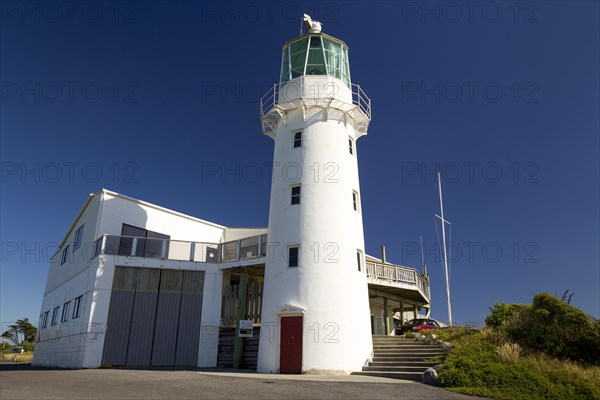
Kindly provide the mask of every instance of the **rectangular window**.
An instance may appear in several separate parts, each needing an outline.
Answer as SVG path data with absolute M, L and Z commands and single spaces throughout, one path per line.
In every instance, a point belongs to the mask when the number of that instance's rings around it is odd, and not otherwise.
M 349 147 L 349 152 L 352 156 L 354 153 L 354 142 L 352 138 L 350 138 L 348 139 Z
M 100 256 L 102 249 L 103 236 L 96 241 L 95 246 L 94 257 Z
M 357 253 L 357 263 L 358 271 L 361 272 L 362 270 L 362 251 L 358 250 Z
M 79 317 L 80 316 L 81 300 L 83 296 L 78 296 L 80 297 L 75 298 L 74 303 L 72 318 L 74 319 Z
M 74 253 L 81 245 L 84 225 L 82 225 L 82 226 L 78 228 L 75 234 L 73 251 Z
M 132 255 L 134 239 L 136 238 L 135 254 L 133 255 L 138 257 L 157 258 L 161 258 L 164 253 L 165 257 L 169 252 L 169 244 L 170 236 L 162 234 L 126 224 L 122 225 L 121 237 L 119 247 L 119 255 L 127 256 Z
M 300 204 L 301 187 L 299 185 L 297 186 L 293 186 L 291 189 L 291 205 Z
M 358 193 L 355 191 L 352 192 L 353 208 L 356 211 L 360 210 L 359 209 L 359 204 Z
M 289 268 L 293 268 L 298 267 L 299 246 L 292 246 L 288 248 L 288 266 Z
M 51 321 L 51 325 L 53 326 L 57 324 L 58 314 L 60 307 L 61 306 L 54 307 Z
M 43 315 L 41 323 L 41 327 L 43 328 L 45 328 L 47 327 L 47 323 L 49 314 L 49 311 L 46 311 Z
M 61 258 L 61 265 L 62 265 L 67 261 L 68 257 L 68 253 L 69 245 L 67 245 L 63 250 Z
M 64 303 L 62 312 L 61 321 L 62 322 L 64 322 L 68 320 L 69 311 L 70 305 L 70 301 Z
M 293 133 L 293 148 L 298 148 L 302 147 L 302 131 L 298 131 Z

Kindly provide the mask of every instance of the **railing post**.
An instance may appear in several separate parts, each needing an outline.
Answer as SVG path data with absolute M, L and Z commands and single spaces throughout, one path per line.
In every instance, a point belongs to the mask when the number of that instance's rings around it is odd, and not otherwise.
M 190 260 L 188 261 L 194 261 L 195 257 L 195 242 L 191 242 L 190 251 Z
M 163 239 L 161 245 L 161 257 L 162 259 L 166 259 L 167 257 L 166 250 L 167 244 L 167 240 L 165 239 Z
M 240 260 L 242 259 L 241 250 L 241 240 L 237 240 L 236 243 L 236 249 L 237 259 L 234 261 Z
M 135 256 L 137 248 L 137 242 L 138 238 L 136 237 L 134 237 L 132 242 L 132 246 L 130 256 Z
M 106 234 L 102 236 L 101 246 L 101 250 L 100 254 L 105 254 L 107 238 L 107 236 Z

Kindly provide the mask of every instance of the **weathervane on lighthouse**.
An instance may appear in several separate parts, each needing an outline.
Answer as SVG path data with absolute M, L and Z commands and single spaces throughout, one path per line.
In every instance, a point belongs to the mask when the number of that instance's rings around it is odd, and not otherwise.
M 303 18 L 304 24 L 309 33 L 321 33 L 322 28 L 322 24 L 318 21 L 312 19 L 308 14 L 304 14 Z

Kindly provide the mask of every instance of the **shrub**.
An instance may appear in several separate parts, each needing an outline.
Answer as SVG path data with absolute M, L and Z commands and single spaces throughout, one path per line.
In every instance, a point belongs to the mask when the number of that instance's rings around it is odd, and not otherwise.
M 490 308 L 491 314 L 485 318 L 485 322 L 486 326 L 493 328 L 499 328 L 506 324 L 513 316 L 519 313 L 527 310 L 531 308 L 531 305 L 517 304 L 512 304 L 500 303 L 496 302 L 494 306 Z
M 532 306 L 515 311 L 511 316 L 504 319 L 500 329 L 505 331 L 509 338 L 520 343 L 524 347 L 543 352 L 562 359 L 569 359 L 590 364 L 600 365 L 600 324 L 580 310 L 547 293 L 540 293 L 534 296 Z
M 497 347 L 496 352 L 503 363 L 514 363 L 518 361 L 520 357 L 522 351 L 521 346 L 517 343 L 513 343 L 507 342 Z
M 24 342 L 23 341 L 22 346 L 25 352 L 33 352 L 34 350 L 35 344 L 31 342 Z

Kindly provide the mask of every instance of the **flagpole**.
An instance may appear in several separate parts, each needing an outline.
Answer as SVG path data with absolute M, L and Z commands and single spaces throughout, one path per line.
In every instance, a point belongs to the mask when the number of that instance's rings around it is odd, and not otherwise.
M 448 264 L 446 243 L 445 232 L 445 223 L 442 197 L 441 176 L 439 170 L 437 174 L 438 178 L 438 183 L 440 203 L 440 207 L 442 227 L 442 232 L 443 250 L 445 273 L 448 313 L 449 326 L 453 326 L 452 320 L 452 316 L 450 294 L 449 280 L 448 269 Z

